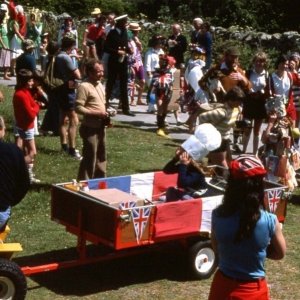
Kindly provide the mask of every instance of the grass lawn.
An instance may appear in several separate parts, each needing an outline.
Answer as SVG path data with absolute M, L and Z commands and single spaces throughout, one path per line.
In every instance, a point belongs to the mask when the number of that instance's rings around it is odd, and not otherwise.
M 28 288 L 27 299 L 131 299 L 207 299 L 211 280 L 189 281 L 186 272 L 185 263 L 175 247 L 160 251 L 148 253 L 97 264 L 41 274 L 28 279 Z M 66 182 L 76 178 L 79 162 L 61 153 L 58 137 L 37 137 L 36 141 L 38 152 L 35 171 L 38 178 L 42 180 L 43 186 L 34 186 L 21 203 L 13 209 L 13 214 L 10 221 L 11 233 L 7 240 L 11 242 L 20 242 L 25 250 L 14 258 L 21 266 L 55 262 L 60 259 L 69 259 L 74 255 L 76 243 L 75 237 L 65 232 L 64 227 L 50 220 L 50 187 L 52 183 Z M 114 127 L 107 130 L 108 164 L 108 176 L 122 175 L 157 170 L 161 169 L 168 159 L 172 157 L 177 146 L 176 142 L 159 138 L 154 133 L 126 124 L 116 123 Z M 299 246 L 300 242 L 299 225 L 300 205 L 289 203 L 284 231 L 288 246 L 288 251 L 285 259 L 281 261 L 267 261 L 267 271 L 272 299 L 282 300 L 293 299 L 300 299 L 300 288 L 298 283 L 300 279 L 300 269 Z M 0 112 L 6 119 L 8 129 L 7 140 L 14 141 L 11 133 L 12 117 L 11 98 L 12 88 L 2 87 L 7 99 L 0 106 Z M 81 141 L 78 139 L 79 146 Z

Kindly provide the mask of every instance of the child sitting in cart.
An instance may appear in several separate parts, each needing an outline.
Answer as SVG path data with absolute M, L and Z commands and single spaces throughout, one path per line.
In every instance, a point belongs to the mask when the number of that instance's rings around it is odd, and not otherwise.
M 181 200 L 186 200 L 196 198 L 200 196 L 198 195 L 204 194 L 207 189 L 207 184 L 205 180 L 205 176 L 199 164 L 195 161 L 192 158 L 181 146 L 176 150 L 174 158 L 169 161 L 165 166 L 163 170 L 166 174 L 171 174 L 178 173 L 177 187 L 169 187 L 166 192 L 166 202 Z
M 197 129 L 194 135 L 190 136 L 176 151 L 175 155 L 172 160 L 167 163 L 163 170 L 167 174 L 171 174 L 178 173 L 177 186 L 175 187 L 169 187 L 166 192 L 166 202 L 181 200 L 186 200 L 196 198 L 198 198 L 206 193 L 208 187 L 202 165 L 200 162 L 209 152 L 219 147 L 221 143 L 221 135 L 212 124 L 201 124 Z

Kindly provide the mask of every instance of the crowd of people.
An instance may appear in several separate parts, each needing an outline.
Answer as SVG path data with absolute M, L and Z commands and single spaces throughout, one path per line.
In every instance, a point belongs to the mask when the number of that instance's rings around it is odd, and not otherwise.
M 98 98 L 104 99 L 106 109 L 111 106 L 113 98 L 119 99 L 119 108 L 124 115 L 135 117 L 129 106 L 148 105 L 147 112 L 156 113 L 157 135 L 169 138 L 166 117 L 170 110 L 170 102 L 178 103 L 174 111 L 178 126 L 185 125 L 192 134 L 199 123 L 208 122 L 213 124 L 222 132 L 223 140 L 221 146 L 209 155 L 211 162 L 228 168 L 232 150 L 238 153 L 247 153 L 252 129 L 253 129 L 252 154 L 262 156 L 267 164 L 270 155 L 278 155 L 278 160 L 289 151 L 296 157 L 295 151 L 298 146 L 297 129 L 299 125 L 299 97 L 300 81 L 298 72 L 300 55 L 296 52 L 289 56 L 282 55 L 278 59 L 273 73 L 269 75 L 267 54 L 258 50 L 248 68 L 243 68 L 239 62 L 239 49 L 232 47 L 225 48 L 223 57 L 212 65 L 213 37 L 209 23 L 198 17 L 193 20 L 189 37 L 183 34 L 181 25 L 176 23 L 171 25 L 170 36 L 152 35 L 148 43 L 148 49 L 144 49 L 138 34 L 142 29 L 139 23 L 135 22 L 128 23 L 128 15 L 103 14 L 99 7 L 90 12 L 93 20 L 87 23 L 82 39 L 79 38 L 75 22 L 70 15 L 64 13 L 64 18 L 57 31 L 57 37 L 52 36 L 44 29 L 40 10 L 32 8 L 26 13 L 21 5 L 17 5 L 11 0 L 1 4 L 0 9 L 1 28 L 0 33 L 0 62 L 5 80 L 10 80 L 10 76 L 17 74 L 16 94 L 14 98 L 15 122 L 15 135 L 18 146 L 28 143 L 21 142 L 23 134 L 19 132 L 20 127 L 24 132 L 33 129 L 32 140 L 40 131 L 45 134 L 50 133 L 60 136 L 61 149 L 74 158 L 81 160 L 82 156 L 76 147 L 76 138 L 79 122 L 77 109 L 75 109 L 79 83 L 89 77 L 86 71 L 86 66 L 92 58 L 98 60 L 104 68 L 100 78 L 105 83 L 103 87 L 104 94 L 98 94 Z M 23 108 L 30 114 L 30 121 L 25 127 L 20 117 L 17 98 L 20 89 L 32 89 L 31 85 L 24 86 L 24 74 L 30 75 L 36 90 L 32 103 L 33 111 L 28 112 L 28 107 Z M 259 153 L 260 140 L 270 145 L 269 135 L 283 127 L 294 134 L 288 134 L 291 140 L 280 154 L 266 145 L 264 153 Z M 273 118 L 268 117 L 276 112 L 276 124 L 268 127 L 268 135 L 260 133 L 264 119 L 273 123 Z M 187 111 L 190 117 L 184 123 L 180 117 L 180 110 Z M 241 130 L 234 129 L 238 121 L 249 124 Z M 39 108 L 47 108 L 43 121 L 39 119 Z M 180 96 L 174 99 L 175 89 L 180 89 Z M 242 150 L 238 144 L 238 138 L 242 134 Z M 231 135 L 233 130 L 233 146 L 231 147 Z M 32 150 L 32 159 L 36 154 L 36 149 Z M 146 90 L 146 101 L 141 97 Z M 23 101 L 25 106 L 29 103 L 24 97 Z M 180 75 L 179 83 L 174 79 Z

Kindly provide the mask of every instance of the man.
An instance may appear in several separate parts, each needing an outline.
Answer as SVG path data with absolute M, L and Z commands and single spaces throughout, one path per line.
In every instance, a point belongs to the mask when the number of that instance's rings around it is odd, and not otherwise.
M 115 28 L 110 31 L 107 37 L 104 47 L 104 51 L 109 54 L 107 69 L 106 98 L 107 104 L 108 104 L 111 97 L 114 85 L 118 78 L 120 82 L 120 103 L 122 107 L 123 114 L 130 116 L 134 116 L 136 115 L 129 110 L 128 93 L 127 91 L 128 87 L 128 68 L 127 55 L 131 53 L 128 44 L 128 36 L 126 28 L 127 22 L 127 15 L 122 15 L 122 16 L 115 18 Z
M 36 60 L 34 54 L 35 45 L 33 41 L 30 39 L 25 39 L 22 43 L 22 50 L 24 51 L 16 60 L 16 71 L 17 75 L 18 73 L 21 69 L 26 69 L 32 71 L 30 72 L 34 72 L 36 69 Z
M 239 63 L 239 50 L 235 47 L 230 47 L 226 49 L 223 62 L 209 69 L 207 73 L 202 77 L 199 83 L 200 87 L 207 92 L 209 84 L 209 80 L 213 78 L 217 78 L 220 82 L 222 87 L 222 91 L 216 92 L 217 102 L 223 102 L 224 98 L 224 90 L 226 94 L 230 90 L 236 86 L 240 87 L 246 94 L 250 91 L 252 85 L 245 75 L 245 72 L 240 68 Z M 240 150 L 237 144 L 237 141 L 239 133 L 234 129 L 234 144 L 233 148 L 237 153 L 241 153 L 241 148 Z
M 4 231 L 6 225 L 10 217 L 11 211 L 11 206 L 15 205 L 23 199 L 30 187 L 29 175 L 27 167 L 22 150 L 14 144 L 10 143 L 5 143 L 3 140 L 5 133 L 5 125 L 3 117 L 0 116 L 0 185 L 0 232 Z
M 169 38 L 168 40 L 169 56 L 171 56 L 175 58 L 176 62 L 175 67 L 180 70 L 181 65 L 184 64 L 184 54 L 187 49 L 187 40 L 185 36 L 181 34 L 181 26 L 178 24 L 173 24 L 172 27 L 172 34 Z
M 224 60 L 219 64 L 209 69 L 207 73 L 201 78 L 200 83 L 200 87 L 204 90 L 208 90 L 209 80 L 213 78 L 217 78 L 221 83 L 223 88 L 226 92 L 230 90 L 235 86 L 239 86 L 243 91 L 247 93 L 250 89 L 251 85 L 250 81 L 246 77 L 244 71 L 240 68 L 239 63 L 239 54 L 240 56 L 239 50 L 235 47 L 230 47 L 226 49 L 224 56 Z M 221 92 L 217 94 L 217 98 L 218 102 L 222 102 L 224 96 Z
M 198 40 L 201 30 L 201 25 L 203 24 L 203 20 L 201 18 L 197 17 L 198 18 L 194 18 L 193 23 L 194 30 L 191 33 L 191 41 L 190 39 L 191 45 L 189 46 L 197 46 L 199 44 Z
M 104 73 L 103 65 L 96 59 L 92 58 L 86 62 L 85 67 L 87 76 L 87 80 L 80 85 L 78 89 L 76 101 L 76 112 L 84 116 L 80 128 L 80 135 L 83 141 L 83 149 L 82 153 L 83 157 L 80 163 L 78 175 L 78 180 L 85 180 L 93 178 L 101 178 L 106 176 L 106 160 L 105 137 L 105 130 L 106 122 L 108 119 L 108 114 L 106 111 L 106 105 L 104 88 L 100 81 Z
M 70 35 L 66 34 L 62 39 L 61 50 L 55 59 L 54 68 L 54 77 L 61 79 L 64 83 L 55 90 L 56 98 L 59 99 L 60 115 L 60 138 L 62 150 L 66 152 L 71 156 L 78 160 L 82 159 L 79 153 L 75 148 L 76 140 L 76 134 L 78 122 L 78 118 L 75 110 L 76 88 L 76 80 L 80 80 L 81 76 L 79 69 L 74 64 L 70 55 L 76 43 L 75 39 Z M 68 121 L 68 128 L 65 127 L 66 118 Z

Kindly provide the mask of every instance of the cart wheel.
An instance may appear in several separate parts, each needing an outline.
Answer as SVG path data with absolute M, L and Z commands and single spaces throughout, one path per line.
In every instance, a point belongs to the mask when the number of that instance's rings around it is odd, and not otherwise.
M 198 279 L 205 279 L 210 277 L 214 272 L 216 268 L 217 264 L 217 259 L 215 254 L 212 248 L 210 241 L 199 241 L 192 246 L 189 250 L 189 264 L 190 272 L 193 278 Z
M 0 258 L 0 299 L 7 299 L 20 300 L 25 299 L 26 294 L 27 290 L 27 284 L 26 279 L 19 266 L 14 262 L 6 259 Z

